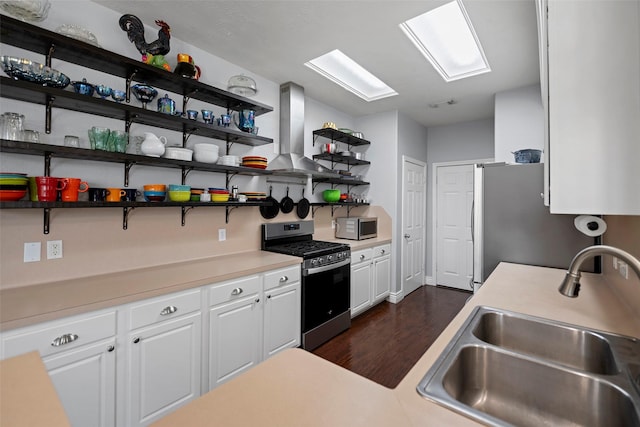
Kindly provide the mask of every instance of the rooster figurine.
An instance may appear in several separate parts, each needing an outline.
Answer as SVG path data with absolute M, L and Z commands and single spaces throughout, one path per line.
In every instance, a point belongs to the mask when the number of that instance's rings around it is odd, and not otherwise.
M 126 32 L 130 41 L 134 44 L 138 51 L 144 56 L 150 54 L 151 56 L 166 55 L 170 49 L 170 28 L 168 24 L 160 19 L 154 22 L 161 28 L 158 32 L 158 39 L 151 43 L 147 43 L 144 36 L 145 30 L 142 21 L 137 17 L 131 14 L 124 14 L 119 20 L 119 24 L 122 30 Z

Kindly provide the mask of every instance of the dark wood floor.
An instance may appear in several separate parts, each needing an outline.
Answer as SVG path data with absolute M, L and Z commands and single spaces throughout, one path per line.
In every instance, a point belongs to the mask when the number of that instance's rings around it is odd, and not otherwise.
M 351 328 L 314 350 L 313 353 L 382 385 L 391 388 L 395 387 L 460 310 L 471 295 L 467 292 L 448 288 L 431 286 L 423 286 L 407 296 L 396 305 L 385 301 L 352 320 Z

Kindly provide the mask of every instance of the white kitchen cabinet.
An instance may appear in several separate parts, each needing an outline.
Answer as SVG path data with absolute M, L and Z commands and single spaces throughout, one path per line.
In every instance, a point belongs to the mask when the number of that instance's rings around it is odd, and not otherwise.
M 585 1 L 571 0 L 549 0 L 539 3 L 540 17 L 544 20 L 544 3 L 547 3 L 546 27 L 544 22 L 538 27 L 547 32 L 541 36 L 542 54 L 547 63 L 548 82 L 543 82 L 542 88 L 548 87 L 548 149 L 546 155 L 549 160 L 549 205 L 552 213 L 583 214 L 640 215 L 640 169 L 637 165 L 640 154 L 640 0 Z M 548 46 L 545 53 L 544 36 L 547 40 Z M 543 105 L 547 101 L 543 92 Z
M 270 272 L 264 275 L 264 292 L 265 296 L 264 307 L 263 359 L 266 359 L 287 348 L 297 347 L 300 345 L 301 333 L 301 266 L 295 266 Z
M 127 418 L 129 426 L 145 426 L 199 396 L 201 388 L 201 344 L 202 340 L 201 289 L 156 298 L 132 305 L 128 310 L 130 327 L 127 337 Z
M 372 262 L 373 266 L 372 273 L 373 283 L 372 287 L 373 291 L 373 299 L 372 304 L 376 304 L 386 299 L 390 295 L 391 277 L 391 245 L 382 245 L 373 248 L 373 257 Z
M 116 384 L 116 311 L 90 313 L 8 331 L 1 334 L 2 359 L 35 350 L 39 352 L 51 378 L 72 426 L 76 427 L 91 426 L 107 427 L 115 426 L 116 408 L 115 404 Z
M 372 268 L 371 261 L 373 253 L 372 248 L 352 252 L 351 257 L 351 316 L 354 317 L 371 307 L 372 301 Z
M 209 290 L 209 301 L 210 305 L 209 314 L 209 389 L 212 389 L 254 366 L 262 360 L 262 285 L 260 276 L 255 275 L 214 285 Z

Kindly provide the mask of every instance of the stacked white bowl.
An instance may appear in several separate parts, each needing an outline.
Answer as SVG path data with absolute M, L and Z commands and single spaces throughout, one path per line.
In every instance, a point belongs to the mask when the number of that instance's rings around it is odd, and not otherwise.
M 240 162 L 240 160 L 239 156 L 231 155 L 223 155 L 225 156 L 221 156 L 218 162 L 219 164 L 227 166 L 239 166 Z
M 194 144 L 194 157 L 197 162 L 210 163 L 217 163 L 219 156 L 219 148 L 216 144 L 202 143 Z

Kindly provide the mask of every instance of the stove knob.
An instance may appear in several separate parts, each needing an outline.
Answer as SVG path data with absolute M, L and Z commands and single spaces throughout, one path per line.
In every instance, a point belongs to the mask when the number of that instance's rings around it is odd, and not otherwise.
M 327 261 L 329 261 L 329 262 L 333 260 L 333 255 L 328 255 L 327 257 Z
M 343 257 L 343 253 L 338 253 L 337 256 L 338 260 L 341 260 Z
M 317 259 L 312 259 L 311 261 L 311 265 L 313 266 L 317 265 L 318 261 Z

